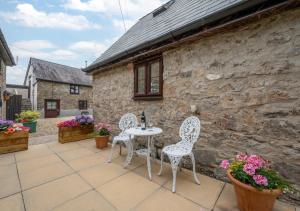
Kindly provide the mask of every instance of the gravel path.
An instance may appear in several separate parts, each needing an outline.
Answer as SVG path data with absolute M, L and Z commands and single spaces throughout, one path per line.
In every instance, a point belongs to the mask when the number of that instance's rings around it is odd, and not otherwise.
M 74 118 L 75 117 L 63 117 L 59 118 L 55 118 L 39 119 L 37 121 L 37 132 L 35 133 L 30 134 L 30 137 L 36 137 L 50 135 L 54 135 L 58 133 L 57 123 L 62 121 Z

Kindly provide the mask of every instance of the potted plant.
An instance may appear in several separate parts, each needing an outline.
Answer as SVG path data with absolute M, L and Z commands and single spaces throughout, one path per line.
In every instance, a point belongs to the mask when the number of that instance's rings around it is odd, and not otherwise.
M 68 120 L 58 123 L 57 126 L 59 129 L 59 134 L 58 132 L 59 138 L 59 142 L 61 143 L 65 143 L 69 142 L 82 140 L 86 139 L 91 138 L 94 131 L 94 125 L 92 117 L 88 115 L 80 115 L 75 117 L 75 119 Z
M 95 134 L 96 147 L 100 149 L 107 147 L 109 139 L 109 138 L 111 131 L 111 126 L 108 124 L 104 123 L 100 123 L 95 126 Z
M 28 141 L 29 133 L 28 135 L 29 128 L 25 127 L 20 124 L 16 124 L 12 121 L 0 120 L 0 154 L 14 152 L 28 149 Z
M 29 111 L 25 111 L 21 112 L 18 116 L 17 114 L 16 117 L 17 122 L 21 123 L 25 126 L 30 128 L 30 133 L 35 133 L 36 131 L 37 124 L 37 120 L 40 116 L 40 113 L 35 111 L 33 111 L 27 110 Z
M 274 170 L 270 169 L 268 161 L 257 155 L 249 155 L 241 153 L 236 156 L 233 162 L 230 163 L 228 160 L 223 160 L 220 165 L 222 168 L 227 169 L 227 175 L 230 180 L 234 186 L 235 191 L 237 199 L 238 208 L 242 211 L 262 210 L 267 211 L 272 211 L 274 203 L 277 197 L 282 194 L 283 191 L 291 190 L 291 185 L 286 181 Z

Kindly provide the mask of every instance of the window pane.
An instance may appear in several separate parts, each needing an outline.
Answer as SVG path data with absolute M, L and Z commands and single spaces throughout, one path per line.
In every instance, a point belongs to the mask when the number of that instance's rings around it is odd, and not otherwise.
M 151 81 L 150 92 L 153 93 L 159 93 L 159 63 L 158 61 L 156 62 L 151 64 L 150 69 L 151 67 Z
M 138 67 L 138 80 L 139 80 L 145 79 L 145 66 L 142 66 Z
M 159 77 L 159 62 L 158 61 L 154 63 L 152 63 L 150 69 L 151 67 L 151 77 Z
M 138 93 L 141 94 L 145 93 L 145 80 L 139 80 L 138 83 Z
M 159 93 L 159 77 L 155 77 L 157 78 L 151 78 L 151 91 L 150 89 L 151 93 Z
M 55 110 L 57 106 L 56 105 L 56 101 L 48 101 L 47 104 L 47 109 L 50 110 Z
M 138 68 L 138 93 L 140 94 L 144 94 L 145 92 L 145 66 L 141 66 L 139 67 Z

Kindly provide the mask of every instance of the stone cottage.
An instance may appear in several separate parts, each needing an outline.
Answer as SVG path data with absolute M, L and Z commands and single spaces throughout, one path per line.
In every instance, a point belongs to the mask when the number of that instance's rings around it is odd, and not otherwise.
M 80 69 L 47 61 L 34 58 L 30 58 L 24 82 L 24 85 L 29 87 L 29 96 L 33 109 L 39 111 L 43 117 L 48 118 L 62 116 L 68 116 L 77 115 L 83 112 L 88 112 L 92 115 L 92 81 L 90 76 L 88 76 L 83 72 Z
M 237 152 L 258 153 L 270 160 L 275 168 L 299 188 L 300 164 L 300 17 L 299 1 L 264 1 L 258 0 L 246 1 L 240 0 L 220 1 L 172 0 L 143 17 L 93 63 L 84 70 L 93 76 L 93 92 L 94 114 L 96 121 L 106 121 L 116 126 L 120 117 L 127 112 L 132 112 L 138 115 L 145 109 L 147 119 L 163 129 L 163 134 L 156 138 L 157 145 L 166 145 L 179 141 L 178 133 L 180 125 L 185 118 L 191 115 L 197 115 L 201 120 L 201 136 L 194 149 L 198 170 L 220 178 L 225 175 L 217 168 L 221 160 L 233 157 Z M 188 159 L 183 162 L 186 167 L 191 167 Z
M 6 91 L 6 66 L 14 66 L 15 64 L 15 62 L 11 52 L 8 46 L 4 36 L 0 28 L 0 117 L 1 119 L 5 119 L 6 117 L 6 103 L 3 96 Z

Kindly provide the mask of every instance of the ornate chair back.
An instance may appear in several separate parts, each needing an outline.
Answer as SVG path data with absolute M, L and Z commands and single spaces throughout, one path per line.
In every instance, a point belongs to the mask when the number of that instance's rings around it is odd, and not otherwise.
M 200 134 L 201 123 L 199 119 L 200 118 L 194 117 L 196 116 L 192 116 L 185 119 L 182 124 L 179 131 L 179 134 L 182 139 L 182 141 L 191 146 L 197 141 Z
M 119 123 L 119 128 L 122 130 L 121 134 L 122 134 L 126 131 L 125 130 L 135 127 L 137 127 L 137 119 L 135 115 L 131 113 L 126 113 L 128 114 L 123 115 L 120 120 Z

